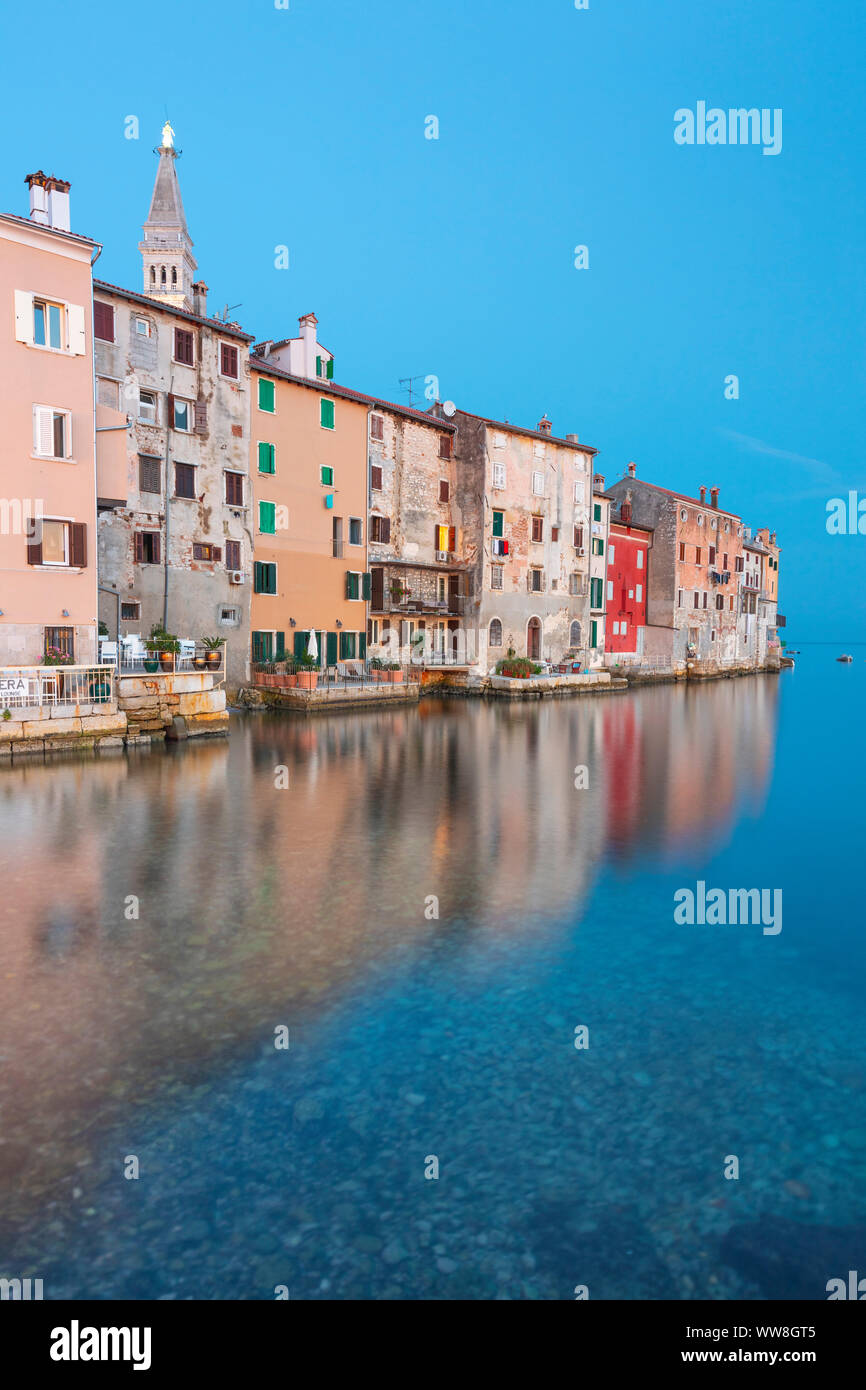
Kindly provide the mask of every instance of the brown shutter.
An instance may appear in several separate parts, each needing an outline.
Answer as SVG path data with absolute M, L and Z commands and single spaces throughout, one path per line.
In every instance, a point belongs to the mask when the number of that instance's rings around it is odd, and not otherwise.
M 437 523 L 434 527 L 434 551 L 438 551 L 439 547 L 439 526 Z
M 87 525 L 83 523 L 70 523 L 70 566 L 83 568 L 87 566 Z
M 174 428 L 174 407 L 175 397 L 173 393 L 168 393 L 167 399 L 168 403 L 168 415 L 167 428 L 172 429 Z
M 27 541 L 27 564 L 32 565 L 42 565 L 42 528 L 40 519 L 28 519 L 27 533 L 35 530 L 37 538 Z
M 383 518 L 380 523 L 380 538 L 382 542 L 386 544 L 390 542 L 390 518 Z
M 220 562 L 222 558 L 222 551 L 221 547 L 216 546 L 212 548 L 212 558 L 214 562 Z
M 133 537 L 134 543 L 134 561 L 139 563 L 143 562 L 144 555 L 143 536 L 142 532 L 135 532 Z
M 161 538 L 159 533 L 153 533 L 152 548 L 153 563 L 158 565 L 161 561 Z
M 456 547 L 456 527 L 449 527 L 448 536 L 448 550 L 453 553 Z
M 194 431 L 199 434 L 207 433 L 207 404 L 205 400 L 200 399 L 195 402 L 195 420 Z

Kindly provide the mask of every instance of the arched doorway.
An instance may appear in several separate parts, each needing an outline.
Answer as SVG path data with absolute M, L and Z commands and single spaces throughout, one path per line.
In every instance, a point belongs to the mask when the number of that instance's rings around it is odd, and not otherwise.
M 541 636 L 542 630 L 540 621 L 536 616 L 529 620 L 527 628 L 527 656 L 530 660 L 537 661 L 541 659 Z

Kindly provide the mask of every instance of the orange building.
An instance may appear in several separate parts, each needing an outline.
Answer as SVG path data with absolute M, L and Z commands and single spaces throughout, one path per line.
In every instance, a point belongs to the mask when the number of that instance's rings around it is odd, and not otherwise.
M 98 242 L 70 231 L 69 184 L 40 172 L 29 176 L 30 217 L 0 213 L 0 413 L 3 423 L 0 460 L 0 665 L 39 665 L 54 647 L 80 665 L 96 661 L 97 607 L 95 429 L 92 359 L 92 263 L 101 249 Z
M 332 384 L 333 357 L 315 343 L 315 315 L 301 319 L 301 339 L 258 345 L 251 358 L 251 463 L 254 562 L 251 604 L 252 660 L 256 663 L 307 651 L 310 629 L 316 630 L 320 665 L 366 656 L 366 606 L 371 593 L 366 544 L 368 403 L 357 394 Z M 291 374 L 283 363 L 295 364 L 299 343 L 308 350 L 313 376 Z

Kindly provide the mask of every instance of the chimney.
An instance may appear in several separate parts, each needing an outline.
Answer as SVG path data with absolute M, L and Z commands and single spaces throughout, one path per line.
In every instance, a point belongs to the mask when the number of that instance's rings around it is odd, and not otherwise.
M 701 504 L 705 504 L 706 500 L 706 487 L 702 485 L 699 490 L 699 499 Z
M 629 462 L 628 467 L 628 476 L 632 478 L 636 478 L 636 464 L 633 462 Z
M 51 176 L 46 180 L 46 187 L 48 195 L 48 209 L 49 225 L 57 230 L 69 232 L 71 228 L 69 191 L 71 185 L 67 182 Z
M 599 473 L 595 473 L 593 479 L 593 491 L 603 492 L 605 485 L 605 477 Z
M 303 374 L 309 378 L 315 378 L 316 373 L 317 326 L 318 322 L 316 314 L 312 312 L 299 317 L 299 335 L 303 341 Z
M 573 444 L 579 444 L 579 435 L 576 433 L 568 433 L 565 437 L 566 441 Z
M 198 281 L 192 284 L 193 304 L 193 313 L 198 316 L 203 318 L 207 318 L 207 300 L 208 288 L 204 281 Z
M 29 185 L 30 193 L 30 211 L 29 215 L 31 220 L 42 225 L 49 225 L 48 207 L 47 178 L 41 170 L 27 176 L 24 181 Z
M 552 423 L 548 418 L 545 413 L 537 425 L 537 431 L 546 435 L 550 435 L 552 431 Z
M 632 491 L 628 489 L 624 498 L 621 503 L 620 510 L 621 521 L 625 524 L 630 524 L 632 517 Z
M 776 544 L 776 533 L 777 532 L 773 531 L 770 536 L 770 544 L 775 547 Z
M 717 486 L 711 488 L 710 492 L 711 498 L 711 505 L 714 509 L 718 509 L 719 488 Z

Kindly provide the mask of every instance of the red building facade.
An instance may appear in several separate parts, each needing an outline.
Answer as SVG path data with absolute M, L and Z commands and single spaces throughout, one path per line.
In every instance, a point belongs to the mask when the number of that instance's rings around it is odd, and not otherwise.
M 643 649 L 642 629 L 646 628 L 648 572 L 652 533 L 649 529 L 632 525 L 630 500 L 623 499 L 617 520 L 612 508 L 609 530 L 608 559 L 606 582 L 606 652 L 611 653 L 642 654 Z

